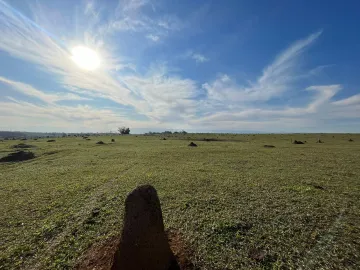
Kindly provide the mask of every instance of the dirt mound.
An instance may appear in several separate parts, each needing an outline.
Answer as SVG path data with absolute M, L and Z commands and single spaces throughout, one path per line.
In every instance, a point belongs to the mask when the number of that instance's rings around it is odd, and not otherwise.
M 20 152 L 11 153 L 8 155 L 0 159 L 0 162 L 18 162 L 28 160 L 35 158 L 35 154 L 31 152 L 19 151 Z
M 75 269 L 83 270 L 87 269 L 108 270 L 116 270 L 120 269 L 135 270 L 145 269 L 152 270 L 164 269 L 165 270 L 191 270 L 196 268 L 189 259 L 192 253 L 187 247 L 181 234 L 174 230 L 170 230 L 165 233 L 160 203 L 156 190 L 151 185 L 145 185 L 137 188 L 129 194 L 125 202 L 125 207 L 124 224 L 121 236 L 116 236 L 91 247 L 80 259 Z
M 197 147 L 197 145 L 193 142 L 192 142 L 187 146 L 193 147 Z
M 102 141 L 99 141 L 95 144 L 102 145 L 106 144 Z
M 24 143 L 20 143 L 16 145 L 11 146 L 13 147 L 11 148 L 20 149 L 28 148 L 32 148 L 34 147 L 33 145 L 29 145 Z
M 293 144 L 304 144 L 304 142 L 300 141 L 294 140 Z
M 264 145 L 265 148 L 275 148 L 275 146 L 273 145 Z
M 191 261 L 190 259 L 193 253 L 191 249 L 189 248 L 184 240 L 183 236 L 178 232 L 174 230 L 171 230 L 167 231 L 167 236 L 170 246 L 171 249 L 181 270 L 191 270 L 196 269 L 194 265 Z
M 111 270 L 130 269 L 146 269 L 150 270 L 165 269 L 179 269 L 174 255 L 171 250 L 165 234 L 160 202 L 155 189 L 149 185 L 145 185 L 137 188 L 129 194 L 125 202 L 125 206 L 124 225 L 119 245 L 114 257 L 114 262 Z M 174 268 L 170 267 L 174 265 Z
M 46 141 L 48 142 L 55 142 L 57 140 L 51 139 L 49 140 Z

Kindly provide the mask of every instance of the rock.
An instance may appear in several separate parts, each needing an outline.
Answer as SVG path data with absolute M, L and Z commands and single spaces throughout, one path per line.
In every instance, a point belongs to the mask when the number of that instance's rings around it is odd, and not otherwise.
M 125 212 L 123 229 L 120 242 L 113 260 L 112 270 L 119 270 L 123 269 L 130 270 L 138 270 L 142 269 L 153 270 L 157 270 L 180 269 L 172 252 L 165 233 L 163 220 L 160 203 L 155 188 L 149 185 L 145 185 L 137 188 L 129 194 L 125 202 Z

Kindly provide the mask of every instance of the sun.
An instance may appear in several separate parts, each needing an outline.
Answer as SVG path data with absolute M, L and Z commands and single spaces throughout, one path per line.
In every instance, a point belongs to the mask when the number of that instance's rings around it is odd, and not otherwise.
M 71 59 L 81 68 L 85 70 L 90 70 L 88 71 L 96 70 L 100 65 L 100 61 L 101 63 L 100 57 L 97 52 L 87 47 L 81 46 L 75 46 L 71 51 L 71 55 L 72 53 Z

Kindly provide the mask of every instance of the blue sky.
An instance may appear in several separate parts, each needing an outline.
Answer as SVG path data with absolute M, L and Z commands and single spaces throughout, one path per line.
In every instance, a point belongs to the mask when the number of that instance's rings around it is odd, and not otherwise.
M 11 130 L 82 132 L 102 132 L 115 131 L 118 126 L 129 126 L 134 133 L 155 130 L 185 130 L 197 132 L 247 132 L 360 132 L 360 79 L 359 72 L 360 54 L 359 15 L 360 1 L 287 1 L 185 1 L 115 0 L 111 1 L 89 0 L 78 1 L 66 0 L 50 1 L 0 0 L 0 130 Z M 73 61 L 73 48 L 79 46 L 86 47 L 96 52 L 100 59 L 99 67 L 92 70 L 83 69 Z

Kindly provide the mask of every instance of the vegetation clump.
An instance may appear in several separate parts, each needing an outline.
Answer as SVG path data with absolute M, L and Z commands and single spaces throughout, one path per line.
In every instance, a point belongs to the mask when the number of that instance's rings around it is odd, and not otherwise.
M 22 143 L 20 143 L 16 145 L 11 146 L 13 147 L 11 148 L 20 149 L 28 148 L 32 148 L 35 146 Z

